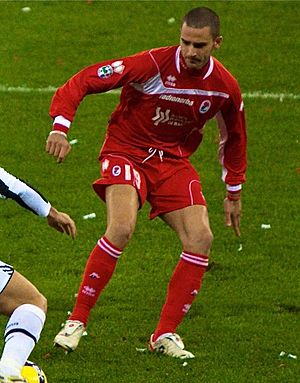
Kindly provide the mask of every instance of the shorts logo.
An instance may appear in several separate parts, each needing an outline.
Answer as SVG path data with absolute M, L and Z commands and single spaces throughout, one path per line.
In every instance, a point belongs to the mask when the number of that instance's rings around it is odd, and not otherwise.
M 108 169 L 109 165 L 109 160 L 107 159 L 105 159 L 102 164 L 102 171 L 104 172 Z
M 204 100 L 201 104 L 199 110 L 200 113 L 203 114 L 205 113 L 210 109 L 211 105 L 211 101 L 209 100 Z
M 112 175 L 115 176 L 119 176 L 121 173 L 121 167 L 119 165 L 115 165 L 112 169 Z
M 107 66 L 103 66 L 99 68 L 97 72 L 98 76 L 102 79 L 109 78 L 113 73 L 113 69 L 111 65 L 105 65 Z

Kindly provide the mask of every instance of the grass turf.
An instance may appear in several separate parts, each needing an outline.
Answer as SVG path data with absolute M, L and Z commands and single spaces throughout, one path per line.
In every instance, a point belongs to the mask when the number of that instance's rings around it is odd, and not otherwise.
M 37 286 L 48 297 L 49 309 L 47 321 L 39 343 L 31 356 L 46 372 L 49 383 L 109 382 L 204 382 L 208 383 L 273 382 L 299 382 L 299 360 L 277 357 L 281 351 L 299 355 L 299 225 L 299 100 L 246 99 L 249 143 L 249 161 L 248 180 L 243 193 L 242 251 L 238 252 L 240 242 L 223 225 L 222 201 L 224 194 L 216 152 L 217 133 L 213 122 L 208 124 L 203 145 L 192 160 L 201 174 L 204 192 L 209 204 L 210 219 L 215 238 L 211 254 L 211 270 L 207 273 L 201 293 L 179 330 L 188 348 L 198 356 L 185 367 L 182 362 L 135 351 L 136 347 L 143 348 L 156 323 L 164 298 L 167 284 L 180 252 L 180 245 L 173 233 L 158 220 L 148 222 L 147 206 L 140 212 L 135 235 L 118 265 L 117 271 L 92 314 L 87 337 L 83 338 L 78 351 L 67 356 L 52 347 L 52 340 L 71 308 L 88 253 L 105 228 L 105 209 L 91 189 L 91 182 L 98 177 L 97 155 L 105 132 L 106 121 L 118 99 L 115 94 L 90 96 L 80 107 L 70 135 L 78 140 L 66 162 L 59 166 L 44 153 L 45 140 L 50 127 L 48 111 L 52 93 L 16 93 L 1 92 L 1 166 L 27 180 L 44 192 L 54 205 L 70 213 L 78 224 L 78 238 L 73 242 L 48 229 L 43 221 L 32 216 L 9 201 L 1 202 L 0 231 L 1 259 L 11 263 Z M 193 1 L 121 2 L 19 2 L 0 2 L 0 84 L 33 88 L 59 85 L 82 67 L 107 58 L 118 57 L 153 47 L 174 44 L 178 41 L 179 20 L 186 11 L 195 6 L 206 5 L 216 10 L 221 16 L 224 45 L 216 55 L 238 79 L 243 92 L 257 91 L 297 93 L 297 50 L 299 46 L 299 30 L 296 18 L 298 2 L 197 2 Z M 82 215 L 96 211 L 97 219 L 84 221 Z M 272 225 L 270 230 L 260 229 L 263 223 Z M 32 10 L 26 14 L 20 9 L 28 5 Z M 166 22 L 171 16 L 177 20 L 172 24 Z M 5 318 L 1 316 L 1 324 L 5 326 Z

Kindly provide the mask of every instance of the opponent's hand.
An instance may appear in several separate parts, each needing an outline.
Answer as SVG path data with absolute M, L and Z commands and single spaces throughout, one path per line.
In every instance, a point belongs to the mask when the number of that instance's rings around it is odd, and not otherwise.
M 53 133 L 48 136 L 46 143 L 46 151 L 51 155 L 52 155 L 57 158 L 57 162 L 59 163 L 63 162 L 68 154 L 71 150 L 71 146 L 66 137 L 63 135 L 59 133 Z
M 224 201 L 225 224 L 225 225 L 231 227 L 233 227 L 235 233 L 239 238 L 241 234 L 240 231 L 240 227 L 241 207 L 241 201 L 240 199 L 236 200 L 230 200 L 227 198 L 225 198 Z
M 74 239 L 75 239 L 77 232 L 76 226 L 74 222 L 69 216 L 70 215 L 60 212 L 58 212 L 55 208 L 51 207 L 49 214 L 47 217 L 48 225 L 53 228 L 60 232 L 64 233 L 71 236 L 73 240 Z

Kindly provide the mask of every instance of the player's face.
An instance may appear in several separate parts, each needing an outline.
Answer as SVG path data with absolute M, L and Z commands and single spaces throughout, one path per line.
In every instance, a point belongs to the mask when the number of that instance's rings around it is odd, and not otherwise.
M 196 28 L 190 27 L 183 23 L 181 30 L 181 35 L 180 39 L 181 51 L 186 64 L 188 68 L 195 69 L 201 69 L 208 61 L 211 54 L 214 49 L 218 49 L 220 46 L 222 41 L 222 37 L 218 36 L 214 40 L 211 33 L 210 27 Z

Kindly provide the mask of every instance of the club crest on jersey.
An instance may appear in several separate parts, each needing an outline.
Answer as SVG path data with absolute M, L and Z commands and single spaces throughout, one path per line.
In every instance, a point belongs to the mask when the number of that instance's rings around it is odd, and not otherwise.
M 205 113 L 210 109 L 211 105 L 211 101 L 209 100 L 204 100 L 201 104 L 199 110 L 200 113 L 203 114 Z
M 112 169 L 112 175 L 115 176 L 119 176 L 121 173 L 121 167 L 119 165 L 115 165 Z
M 98 76 L 102 79 L 109 78 L 113 73 L 113 69 L 111 65 L 106 65 L 101 67 L 100 67 L 97 72 Z

